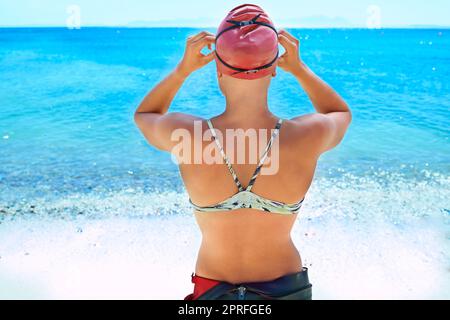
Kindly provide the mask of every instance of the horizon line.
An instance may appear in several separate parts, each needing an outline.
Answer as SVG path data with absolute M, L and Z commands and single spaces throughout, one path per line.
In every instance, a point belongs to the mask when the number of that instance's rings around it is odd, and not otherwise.
M 286 28 L 297 29 L 363 29 L 372 30 L 395 29 L 450 29 L 450 25 L 447 26 L 443 25 L 402 25 L 396 26 L 394 25 L 377 28 L 370 28 L 362 26 L 312 26 L 286 25 L 279 28 L 280 29 Z M 75 29 L 76 30 L 87 28 L 114 28 L 137 29 L 151 29 L 174 28 L 199 29 L 203 28 L 212 29 L 217 29 L 217 26 L 190 26 L 188 25 L 184 26 L 180 25 L 180 26 L 175 25 L 171 26 L 147 26 L 111 25 L 86 25 L 79 28 Z M 10 29 L 37 28 L 35 29 L 44 28 L 54 28 L 73 29 L 63 25 L 21 25 L 17 26 L 11 25 L 0 25 L 0 29 Z

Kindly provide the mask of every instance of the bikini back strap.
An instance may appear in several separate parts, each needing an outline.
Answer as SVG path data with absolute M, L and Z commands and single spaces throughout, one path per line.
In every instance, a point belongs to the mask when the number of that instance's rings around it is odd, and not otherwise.
M 275 139 L 278 135 L 283 121 L 284 120 L 280 119 L 277 124 L 267 145 L 255 171 L 247 187 L 246 191 L 251 191 L 256 180 L 260 173 L 266 159 Z
M 216 131 L 215 130 L 210 119 L 206 121 L 211 132 L 213 139 L 215 142 L 220 152 L 222 157 L 230 172 L 233 178 L 235 183 L 238 188 L 239 192 L 244 191 L 244 189 L 238 178 L 236 173 L 233 168 L 229 159 L 225 153 L 225 152 L 217 137 Z

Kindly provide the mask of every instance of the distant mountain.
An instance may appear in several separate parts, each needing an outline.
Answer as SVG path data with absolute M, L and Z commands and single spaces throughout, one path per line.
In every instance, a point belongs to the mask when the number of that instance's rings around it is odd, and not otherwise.
M 340 17 L 313 16 L 309 17 L 290 19 L 275 19 L 276 26 L 285 27 L 295 27 L 318 28 L 348 28 L 355 27 L 354 25 L 344 18 Z M 220 18 L 216 19 L 212 18 L 200 18 L 196 19 L 176 19 L 170 20 L 148 21 L 132 21 L 125 26 L 130 27 L 197 27 L 202 28 L 211 27 L 215 28 L 220 24 L 221 20 Z
M 199 18 L 197 19 L 177 19 L 169 20 L 147 21 L 132 21 L 125 26 L 130 27 L 139 27 L 137 28 L 146 27 L 196 27 L 200 28 L 211 27 L 216 27 L 220 24 L 220 19 L 204 18 Z
M 406 28 L 421 29 L 450 29 L 450 26 L 431 25 L 430 25 L 411 25 L 406 27 Z
M 353 24 L 345 18 L 339 17 L 317 16 L 310 16 L 308 17 L 304 17 L 292 19 L 281 19 L 274 21 L 279 25 L 285 27 L 291 27 L 312 28 L 347 28 L 358 27 Z
M 276 24 L 282 27 L 295 27 L 318 28 L 348 28 L 355 27 L 348 20 L 338 17 L 315 16 L 313 17 L 309 17 L 294 19 L 283 19 L 275 20 Z M 221 19 L 205 18 L 200 18 L 196 19 L 177 19 L 169 20 L 147 21 L 132 21 L 125 26 L 132 28 L 143 28 L 166 27 L 183 27 L 206 28 L 210 27 L 215 29 L 219 24 Z
M 163 27 L 196 28 L 217 28 L 220 23 L 222 18 L 215 18 L 205 17 L 207 18 L 187 19 L 178 19 L 151 21 L 134 21 L 130 22 L 125 25 L 110 25 L 88 24 L 83 24 L 81 28 L 96 27 L 108 27 L 151 28 Z M 304 17 L 284 19 L 284 18 L 273 20 L 278 28 L 366 28 L 366 25 L 359 23 L 354 23 L 342 17 L 314 16 L 307 16 L 309 17 Z M 450 26 L 444 26 L 427 24 L 403 25 L 393 25 L 383 24 L 381 28 L 390 29 L 450 29 Z M 0 24 L 0 28 L 6 28 L 10 27 L 14 28 L 19 27 L 37 28 L 48 27 L 66 27 L 63 25 L 40 25 L 36 24 L 22 25 L 18 26 L 14 25 L 9 26 Z

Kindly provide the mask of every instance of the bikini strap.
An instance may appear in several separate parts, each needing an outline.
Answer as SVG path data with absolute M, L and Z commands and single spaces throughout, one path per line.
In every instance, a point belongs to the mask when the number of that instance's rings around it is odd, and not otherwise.
M 272 134 L 271 138 L 268 143 L 262 156 L 254 173 L 247 187 L 246 191 L 251 191 L 256 180 L 256 179 L 260 173 L 266 159 L 275 139 L 278 135 L 283 121 L 283 119 L 279 119 L 279 120 Z
M 209 128 L 211 132 L 213 139 L 215 142 L 221 154 L 223 159 L 229 170 L 233 178 L 235 183 L 239 190 L 239 192 L 244 191 L 244 189 L 237 176 L 236 173 L 233 168 L 229 159 L 225 153 L 223 148 L 221 145 L 219 140 L 218 140 L 216 132 L 214 128 L 210 119 L 208 119 L 207 122 Z

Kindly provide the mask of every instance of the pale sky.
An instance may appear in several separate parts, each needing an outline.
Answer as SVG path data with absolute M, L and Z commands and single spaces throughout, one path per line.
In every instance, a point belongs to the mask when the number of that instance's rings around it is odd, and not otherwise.
M 180 26 L 216 26 L 229 10 L 235 6 L 246 2 L 241 1 L 195 0 L 72 0 L 0 0 L 0 26 L 65 26 L 68 18 L 67 8 L 71 5 L 76 5 L 80 8 L 81 26 L 125 26 L 137 21 L 153 21 L 153 26 L 158 24 Z M 381 27 L 398 27 L 414 25 L 431 25 L 450 26 L 450 0 L 338 0 L 261 0 L 252 2 L 262 6 L 278 25 L 306 27 L 313 26 L 335 27 L 344 26 L 365 27 L 369 18 L 368 8 L 371 4 L 379 7 Z M 163 23 L 154 23 L 162 19 Z

